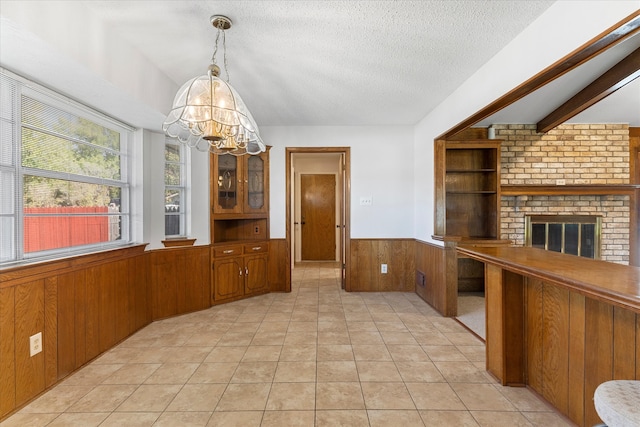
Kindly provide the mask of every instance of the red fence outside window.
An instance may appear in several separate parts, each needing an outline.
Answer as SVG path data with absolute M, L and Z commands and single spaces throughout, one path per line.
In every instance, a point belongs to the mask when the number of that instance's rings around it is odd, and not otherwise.
M 111 241 L 119 238 L 119 231 L 114 237 L 114 226 L 110 227 L 110 222 L 119 221 L 119 217 L 108 217 L 109 208 L 102 206 L 95 207 L 58 207 L 36 208 L 24 208 L 24 249 L 25 253 Z M 119 230 L 119 224 L 115 224 L 117 229 Z

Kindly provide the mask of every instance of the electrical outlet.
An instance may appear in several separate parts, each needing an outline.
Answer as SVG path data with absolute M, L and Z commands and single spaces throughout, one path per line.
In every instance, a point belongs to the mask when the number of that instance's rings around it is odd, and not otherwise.
M 29 337 L 30 343 L 30 357 L 32 357 L 37 354 L 41 352 L 42 352 L 42 333 L 40 332 L 38 333 L 33 335 Z
M 387 264 L 381 264 L 381 273 L 383 274 L 387 274 Z
M 566 180 L 564 179 L 557 179 L 556 181 L 556 185 L 562 186 L 560 185 L 566 185 Z

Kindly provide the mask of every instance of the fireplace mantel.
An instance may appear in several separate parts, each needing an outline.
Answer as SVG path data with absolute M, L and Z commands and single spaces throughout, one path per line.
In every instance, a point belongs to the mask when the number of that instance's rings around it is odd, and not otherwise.
M 640 185 L 623 184 L 613 185 L 599 185 L 595 184 L 579 185 L 501 185 L 501 196 L 522 196 L 526 195 L 539 196 L 570 195 L 633 195 L 636 191 L 640 190 Z

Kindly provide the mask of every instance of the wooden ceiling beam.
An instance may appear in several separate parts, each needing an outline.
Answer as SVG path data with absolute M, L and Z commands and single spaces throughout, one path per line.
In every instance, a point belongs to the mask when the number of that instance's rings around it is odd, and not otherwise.
M 537 132 L 541 133 L 545 133 L 568 120 L 593 105 L 640 76 L 640 47 L 595 80 L 559 107 L 537 123 Z
M 556 62 L 483 108 L 434 139 L 448 139 L 521 99 L 538 89 L 582 64 L 640 31 L 640 10 L 638 10 Z

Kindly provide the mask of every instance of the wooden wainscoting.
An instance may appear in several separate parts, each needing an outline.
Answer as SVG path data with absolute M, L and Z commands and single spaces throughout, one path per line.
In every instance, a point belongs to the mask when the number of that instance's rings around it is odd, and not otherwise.
M 131 247 L 31 265 L 4 269 L 0 278 L 0 419 L 120 341 L 151 322 L 151 289 L 148 278 L 148 257 L 144 250 L 145 244 Z M 29 336 L 42 332 L 43 352 L 30 357 Z
M 290 255 L 286 239 L 271 239 L 269 244 L 268 269 L 268 279 L 269 287 L 271 292 L 291 292 L 291 264 Z
M 447 289 L 445 285 L 445 248 L 433 244 L 418 240 L 415 249 L 415 275 L 419 271 L 424 274 L 424 287 L 416 282 L 415 291 L 419 296 L 444 316 L 447 311 Z
M 413 292 L 415 288 L 415 239 L 351 239 L 349 259 L 350 281 L 348 291 L 370 291 L 379 292 L 394 291 Z M 387 264 L 387 274 L 381 274 L 381 264 Z
M 153 303 L 152 304 L 153 320 L 159 319 L 204 309 L 210 307 L 211 295 L 211 280 L 210 247 L 206 246 L 183 247 L 179 247 L 160 249 L 151 251 L 151 267 Z
M 578 425 L 591 426 L 601 422 L 595 410 L 593 396 L 596 388 L 600 383 L 614 379 L 640 379 L 640 316 L 632 311 L 590 298 L 534 278 L 526 278 L 525 285 L 526 299 L 525 314 L 526 324 L 524 341 L 526 345 L 526 373 L 529 386 L 540 394 Z

